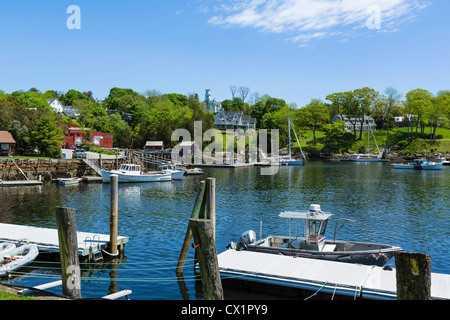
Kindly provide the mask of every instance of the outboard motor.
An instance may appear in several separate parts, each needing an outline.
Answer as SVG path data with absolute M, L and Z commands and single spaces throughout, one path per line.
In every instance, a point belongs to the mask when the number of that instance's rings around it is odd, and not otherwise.
M 239 250 L 243 248 L 246 248 L 248 244 L 251 244 L 255 242 L 256 240 L 256 234 L 253 230 L 250 230 L 243 232 L 237 242 L 236 249 L 237 250 Z
M 256 240 L 256 233 L 252 230 L 248 230 L 244 232 L 243 232 L 239 238 L 237 242 L 237 243 L 232 242 L 226 247 L 229 248 L 234 249 L 239 251 L 244 248 L 246 248 L 248 244 L 253 244 Z

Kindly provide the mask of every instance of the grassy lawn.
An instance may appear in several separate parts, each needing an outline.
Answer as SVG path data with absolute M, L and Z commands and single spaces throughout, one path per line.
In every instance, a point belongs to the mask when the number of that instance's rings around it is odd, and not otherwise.
M 15 295 L 17 294 L 1 291 L 0 292 L 0 300 L 37 300 L 31 297 L 23 296 Z
M 450 128 L 437 128 L 436 136 L 442 136 L 442 139 L 437 139 L 434 143 L 429 139 L 421 139 L 413 140 L 412 143 L 406 143 L 406 141 L 396 141 L 395 145 L 399 143 L 404 143 L 400 149 L 394 151 L 409 153 L 429 153 L 434 152 L 443 153 L 450 152 Z M 314 148 L 314 140 L 312 131 L 301 132 L 300 142 L 302 149 L 306 150 L 311 149 L 321 150 L 324 146 L 321 140 L 324 136 L 324 132 L 318 131 L 315 133 L 318 140 L 318 145 Z M 385 146 L 387 137 L 387 130 L 378 130 L 370 134 L 370 148 L 372 151 L 376 151 L 376 146 L 380 148 Z M 362 132 L 362 140 L 355 141 L 352 147 L 348 152 L 352 153 L 353 152 L 362 153 L 367 151 L 368 132 Z M 396 133 L 408 135 L 408 128 L 395 128 L 390 130 L 389 134 L 391 138 L 396 136 Z M 428 138 L 430 132 L 430 128 L 425 128 L 425 136 Z M 373 138 L 375 135 L 376 144 Z M 386 147 L 393 147 L 391 144 Z M 357 137 L 359 137 L 359 132 L 357 132 Z M 297 146 L 296 142 L 292 145 Z

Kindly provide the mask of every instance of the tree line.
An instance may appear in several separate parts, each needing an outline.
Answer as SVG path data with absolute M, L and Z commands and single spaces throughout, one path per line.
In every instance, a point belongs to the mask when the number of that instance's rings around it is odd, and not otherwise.
M 163 94 L 153 89 L 142 93 L 126 88 L 112 88 L 103 102 L 94 99 L 91 91 L 81 92 L 73 89 L 63 92 L 52 90 L 41 92 L 34 87 L 27 91 L 16 91 L 9 94 L 0 90 L 0 130 L 10 131 L 17 143 L 17 150 L 24 151 L 35 148 L 39 149 L 42 155 L 57 157 L 60 153 L 60 146 L 64 138 L 65 128 L 63 123 L 70 123 L 101 132 L 114 134 L 114 146 L 122 148 L 142 148 L 146 141 L 163 141 L 169 148 L 178 142 L 171 141 L 171 134 L 175 129 L 184 128 L 193 133 L 194 121 L 202 121 L 203 131 L 214 127 L 214 115 L 208 111 L 205 102 L 200 101 L 197 94 L 185 95 L 175 93 Z M 222 108 L 227 111 L 241 111 L 257 120 L 257 128 L 266 129 L 278 129 L 280 133 L 280 147 L 287 146 L 287 119 L 290 115 L 298 133 L 309 131 L 313 132 L 313 149 L 318 146 L 317 132 L 322 131 L 325 137 L 323 141 L 324 149 L 331 152 L 340 152 L 353 141 L 362 139 L 362 129 L 357 133 L 357 122 L 365 115 L 370 115 L 375 119 L 378 129 L 387 130 L 388 137 L 391 129 L 395 127 L 394 117 L 403 117 L 408 127 L 408 139 L 412 140 L 423 136 L 426 126 L 431 128 L 431 138 L 436 139 L 436 127 L 449 125 L 450 117 L 450 90 L 440 91 L 435 95 L 424 89 L 411 90 L 404 96 L 394 88 L 389 87 L 382 93 L 366 87 L 327 95 L 325 101 L 314 99 L 301 108 L 282 99 L 250 92 L 248 87 L 230 86 L 231 98 L 221 101 Z M 78 115 L 75 120 L 57 113 L 49 106 L 47 99 L 57 98 L 64 106 L 72 106 Z M 345 126 L 341 121 L 330 123 L 335 115 L 346 116 L 354 121 L 352 135 L 345 132 Z M 123 118 L 123 114 L 131 116 Z

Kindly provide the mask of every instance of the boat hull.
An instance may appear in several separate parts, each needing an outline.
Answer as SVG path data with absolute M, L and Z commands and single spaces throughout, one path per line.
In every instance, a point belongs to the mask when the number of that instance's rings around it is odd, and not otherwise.
M 426 165 L 418 164 L 393 164 L 394 169 L 400 169 L 419 170 L 442 170 L 442 163 L 436 163 L 432 164 L 424 164 Z
M 303 166 L 303 160 L 280 160 L 279 162 L 281 165 L 296 166 Z
M 326 243 L 337 250 L 329 251 L 322 251 L 303 249 L 295 245 L 295 242 L 291 241 L 287 238 L 277 237 L 278 244 L 270 245 L 273 236 L 253 244 L 247 245 L 246 250 L 260 252 L 270 254 L 279 254 L 307 258 L 320 259 L 332 261 L 361 264 L 366 265 L 383 266 L 393 257 L 394 252 L 403 250 L 399 247 L 372 243 L 354 242 L 334 241 L 336 242 L 327 241 Z M 299 243 L 304 240 L 299 238 L 295 241 Z
M 103 182 L 110 183 L 110 177 L 113 173 L 118 176 L 118 183 L 127 183 L 150 182 L 154 182 L 171 181 L 172 177 L 170 173 L 164 174 L 139 174 L 134 175 L 128 174 L 123 174 L 119 172 L 102 170 L 102 178 Z
M 349 159 L 349 161 L 358 162 L 381 162 L 382 160 L 383 159 L 375 158 L 363 158 L 359 159 Z

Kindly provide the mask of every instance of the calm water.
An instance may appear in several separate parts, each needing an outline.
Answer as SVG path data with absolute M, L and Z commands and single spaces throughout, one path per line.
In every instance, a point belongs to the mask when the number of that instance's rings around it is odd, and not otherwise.
M 223 252 L 230 241 L 236 241 L 243 231 L 251 229 L 259 235 L 260 220 L 263 224 L 263 234 L 288 234 L 288 220 L 278 218 L 279 212 L 287 210 L 305 210 L 313 203 L 320 204 L 323 210 L 334 214 L 327 235 L 332 239 L 335 224 L 339 218 L 355 219 L 356 223 L 348 223 L 338 232 L 337 239 L 366 241 L 398 245 L 407 251 L 431 254 L 432 272 L 450 274 L 450 258 L 448 249 L 450 234 L 450 168 L 434 172 L 395 170 L 387 163 L 310 162 L 304 167 L 282 167 L 276 176 L 260 176 L 260 168 L 218 169 L 205 169 L 204 177 L 188 176 L 182 181 L 142 184 L 119 184 L 119 234 L 129 237 L 130 241 L 125 248 L 126 258 L 115 265 L 97 265 L 83 271 L 82 294 L 84 298 L 104 296 L 114 290 L 131 289 L 133 293 L 130 298 L 134 300 L 155 299 L 201 299 L 194 277 L 192 261 L 194 249 L 190 249 L 184 272 L 184 281 L 176 281 L 175 269 L 195 199 L 201 180 L 210 177 L 216 178 L 216 239 L 218 252 Z M 94 184 L 62 187 L 44 183 L 42 187 L 8 188 L 0 190 L 0 222 L 56 228 L 55 207 L 60 206 L 74 208 L 77 214 L 77 227 L 79 231 L 109 234 L 109 212 L 110 184 Z M 28 273 L 14 280 L 18 284 L 28 286 L 52 281 L 59 275 L 56 264 L 37 264 L 27 269 Z M 242 298 L 253 298 L 248 293 Z M 61 288 L 52 290 L 61 294 Z

